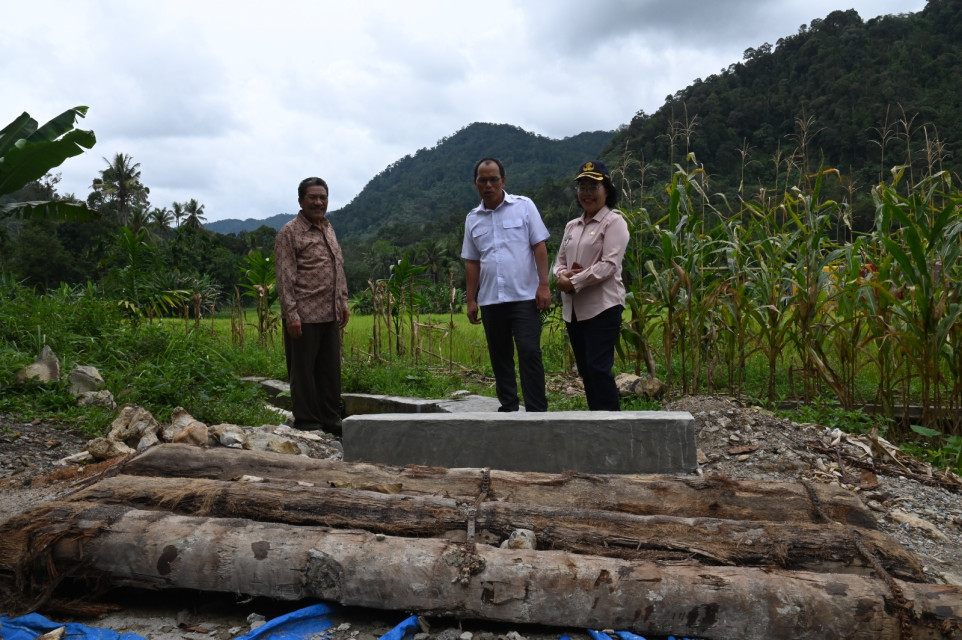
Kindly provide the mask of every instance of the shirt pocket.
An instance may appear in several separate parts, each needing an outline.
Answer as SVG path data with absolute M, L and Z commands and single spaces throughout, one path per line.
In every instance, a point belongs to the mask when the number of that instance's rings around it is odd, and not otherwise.
M 506 217 L 500 222 L 503 229 L 503 236 L 506 241 L 523 243 L 524 245 L 528 245 L 528 236 L 526 227 L 523 219 L 519 217 Z
M 492 235 L 488 226 L 478 225 L 471 229 L 472 240 L 478 252 L 483 253 L 490 248 L 493 242 Z

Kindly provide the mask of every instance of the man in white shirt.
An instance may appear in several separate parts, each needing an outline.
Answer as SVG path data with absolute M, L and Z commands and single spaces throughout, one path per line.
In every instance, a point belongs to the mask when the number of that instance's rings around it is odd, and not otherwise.
M 484 158 L 475 165 L 474 182 L 483 202 L 467 214 L 461 257 L 465 260 L 468 318 L 472 324 L 483 323 L 496 384 L 496 392 L 501 405 L 499 411 L 518 411 L 519 407 L 513 352 L 517 348 L 522 394 L 526 411 L 547 411 L 545 379 L 541 350 L 541 311 L 550 307 L 549 271 L 546 241 L 549 234 L 534 203 L 529 198 L 509 194 L 504 191 L 506 180 L 503 164 L 495 158 Z

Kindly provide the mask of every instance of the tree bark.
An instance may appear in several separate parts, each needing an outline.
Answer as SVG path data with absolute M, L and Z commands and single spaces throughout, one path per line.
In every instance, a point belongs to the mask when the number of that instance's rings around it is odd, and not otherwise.
M 802 484 L 747 482 L 721 477 L 630 475 L 591 475 L 580 473 L 555 474 L 491 470 L 487 500 L 570 508 L 593 508 L 634 514 L 789 522 L 820 522 L 809 493 Z M 402 467 L 315 459 L 274 453 L 221 448 L 201 449 L 187 445 L 165 444 L 153 447 L 124 465 L 122 473 L 148 476 L 202 478 L 229 480 L 248 475 L 274 479 L 309 482 L 314 485 L 366 489 L 389 493 L 441 495 L 472 503 L 480 493 L 481 470 L 412 466 Z M 871 513 L 851 492 L 833 485 L 817 484 L 815 490 L 817 501 L 826 514 L 837 522 L 866 529 L 877 529 L 878 525 Z
M 61 502 L 45 504 L 8 521 L 0 538 L 0 573 L 17 572 L 23 566 L 46 569 L 52 582 L 65 575 L 96 576 L 112 585 L 159 589 L 176 587 L 288 599 L 317 598 L 347 605 L 419 612 L 428 615 L 595 629 L 622 629 L 644 634 L 748 640 L 842 639 L 881 640 L 901 638 L 898 594 L 911 603 L 912 615 L 903 620 L 912 639 L 962 638 L 962 588 L 881 580 L 861 576 L 728 567 L 677 566 L 549 551 L 509 550 L 480 545 L 475 549 L 438 539 L 401 539 L 372 533 L 231 519 L 201 518 L 101 504 Z M 36 579 L 19 581 L 21 599 L 46 586 Z
M 598 556 L 665 561 L 694 561 L 724 565 L 773 565 L 786 568 L 826 572 L 870 573 L 873 567 L 858 551 L 850 528 L 832 523 L 735 521 L 712 518 L 686 518 L 674 516 L 642 516 L 621 512 L 500 502 L 480 502 L 474 516 L 475 527 L 500 542 L 518 527 L 536 531 L 540 549 L 558 549 Z M 423 537 L 457 533 L 462 541 L 467 537 L 468 507 L 450 498 L 385 494 L 373 491 L 311 486 L 296 483 L 256 482 L 231 482 L 201 479 L 119 476 L 105 480 L 72 496 L 71 500 L 125 505 L 136 508 L 162 509 L 186 515 L 250 518 L 257 521 L 360 529 L 397 536 Z M 857 534 L 889 573 L 907 580 L 924 581 L 924 571 L 915 557 L 886 535 L 874 530 L 858 530 Z

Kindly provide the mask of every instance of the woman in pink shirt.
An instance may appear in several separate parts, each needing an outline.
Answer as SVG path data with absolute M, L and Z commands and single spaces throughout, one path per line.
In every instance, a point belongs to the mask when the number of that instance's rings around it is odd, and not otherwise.
M 626 292 L 622 279 L 622 261 L 629 239 L 627 223 L 616 209 L 618 195 L 605 164 L 595 161 L 582 164 L 576 177 L 578 199 L 583 214 L 567 223 L 553 270 L 558 288 L 562 293 L 563 314 L 579 374 L 583 381 L 589 410 L 620 411 L 620 399 L 612 371 L 616 341 L 619 336 Z

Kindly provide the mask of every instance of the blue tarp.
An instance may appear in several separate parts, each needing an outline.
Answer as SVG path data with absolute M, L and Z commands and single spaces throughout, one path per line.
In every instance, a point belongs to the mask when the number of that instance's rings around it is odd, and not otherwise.
M 131 633 L 120 634 L 111 630 L 88 627 L 79 623 L 60 623 L 54 622 L 39 614 L 34 613 L 14 618 L 0 617 L 0 640 L 34 640 L 37 636 L 62 627 L 66 627 L 62 640 L 147 640 L 141 636 Z
M 148 640 L 139 635 L 131 633 L 120 634 L 114 631 L 86 626 L 78 623 L 56 623 L 38 614 L 30 614 L 16 618 L 0 617 L 0 640 L 33 640 L 39 635 L 66 626 L 63 640 Z M 234 640 L 304 640 L 330 628 L 332 624 L 330 614 L 336 611 L 336 605 L 320 603 L 280 616 Z M 380 640 L 410 640 L 419 630 L 416 616 L 410 616 L 380 638 Z M 642 636 L 626 631 L 617 631 L 618 640 L 646 640 Z M 592 640 L 613 640 L 607 633 L 591 630 L 586 630 Z M 560 640 L 569 640 L 568 636 L 562 636 Z
M 312 637 L 319 633 L 331 627 L 330 615 L 334 610 L 333 606 L 321 603 L 304 608 L 295 611 L 275 618 L 263 625 L 236 640 L 299 640 Z

